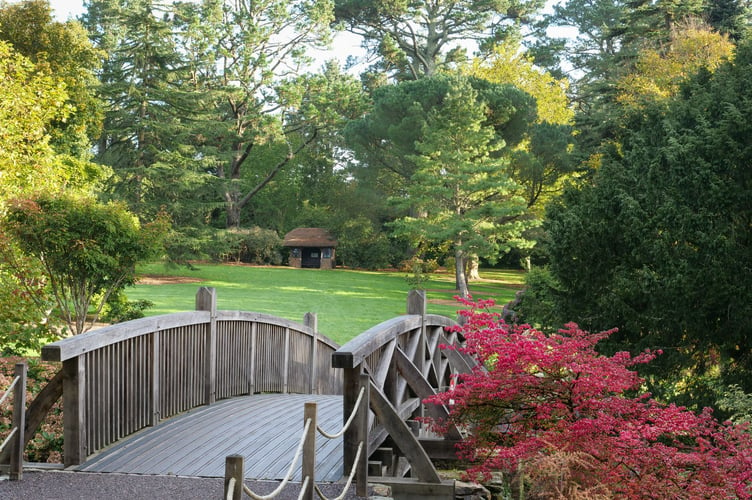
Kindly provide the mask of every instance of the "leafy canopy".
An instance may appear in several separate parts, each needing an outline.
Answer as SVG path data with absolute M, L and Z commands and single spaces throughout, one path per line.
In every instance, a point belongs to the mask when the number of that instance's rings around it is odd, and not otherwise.
M 91 326 L 109 297 L 135 282 L 135 266 L 137 262 L 153 257 L 159 252 L 166 222 L 162 220 L 141 227 L 137 219 L 120 204 L 115 203 L 101 204 L 92 199 L 67 195 L 41 195 L 31 199 L 17 199 L 10 202 L 5 219 L 1 221 L 3 229 L 14 238 L 17 245 L 25 254 L 34 258 L 43 270 L 47 286 L 52 290 L 59 313 L 75 334 L 81 333 Z M 87 321 L 87 315 L 93 311 L 93 317 Z

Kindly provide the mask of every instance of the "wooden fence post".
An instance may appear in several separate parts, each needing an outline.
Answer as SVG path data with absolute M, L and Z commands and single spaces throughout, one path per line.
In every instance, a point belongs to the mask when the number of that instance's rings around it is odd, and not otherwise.
M 315 441 L 317 429 L 317 404 L 309 402 L 304 404 L 304 423 L 310 419 L 311 423 L 305 436 L 303 446 L 302 469 L 302 475 L 301 480 L 305 485 L 305 489 L 301 493 L 299 498 L 306 500 L 313 500 L 314 496 L 316 451 L 316 445 Z M 304 483 L 307 477 L 309 482 Z
M 17 363 L 15 366 L 15 376 L 19 378 L 14 389 L 13 418 L 13 426 L 17 431 L 11 443 L 10 471 L 9 476 L 10 480 L 22 480 L 23 464 L 25 417 L 27 374 L 27 367 L 26 363 Z
M 368 447 L 369 425 L 370 402 L 369 398 L 370 388 L 370 376 L 366 374 L 360 374 L 360 386 L 364 393 L 358 411 L 358 417 L 355 421 L 358 429 L 358 439 L 363 445 L 360 459 L 357 464 L 353 465 L 357 467 L 356 476 L 356 495 L 362 497 L 367 497 L 368 469 L 369 450 Z M 347 469 L 344 474 L 348 474 Z
M 217 330 L 216 313 L 217 309 L 216 296 L 216 289 L 212 287 L 200 287 L 197 292 L 196 297 L 196 311 L 208 311 L 210 314 L 210 320 L 206 334 L 206 342 L 207 350 L 205 362 L 205 371 L 206 375 L 204 397 L 206 404 L 213 404 L 216 400 L 217 348 Z
M 223 499 L 242 500 L 244 479 L 244 458 L 240 455 L 231 455 L 226 457 L 224 487 L 224 494 Z M 229 491 L 232 491 L 231 496 L 228 496 Z M 230 483 L 232 478 L 235 482 Z
M 85 395 L 86 388 L 85 355 L 81 355 L 64 361 L 62 369 L 64 373 L 63 382 L 63 408 L 64 430 L 64 466 L 68 466 L 82 464 L 86 458 L 86 418 Z

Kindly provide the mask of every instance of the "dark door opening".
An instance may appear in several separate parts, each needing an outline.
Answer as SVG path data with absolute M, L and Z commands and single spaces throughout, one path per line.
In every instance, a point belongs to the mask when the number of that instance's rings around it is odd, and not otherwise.
M 320 268 L 321 264 L 321 253 L 320 248 L 302 248 L 302 259 L 301 266 L 304 268 Z

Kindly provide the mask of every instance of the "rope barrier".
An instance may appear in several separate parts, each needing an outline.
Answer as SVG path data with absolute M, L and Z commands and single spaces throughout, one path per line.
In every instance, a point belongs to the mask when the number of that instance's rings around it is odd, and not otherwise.
M 232 498 L 233 496 L 236 480 L 233 476 L 228 480 L 227 492 L 225 500 L 233 500 Z
M 352 466 L 350 474 L 341 494 L 337 497 L 330 499 L 325 496 L 318 486 L 319 485 L 314 485 L 315 490 L 320 498 L 323 500 L 341 500 L 345 497 L 355 475 L 356 469 L 356 464 L 358 463 L 364 444 L 362 440 L 358 445 L 356 456 Z
M 10 440 L 15 434 L 18 430 L 18 428 L 17 427 L 13 427 L 13 429 L 0 446 L 0 452 L 3 450 Z
M 9 395 L 13 389 L 15 385 L 19 382 L 20 378 L 20 376 L 16 376 L 6 390 L 5 394 L 0 399 L 0 404 L 2 404 Z
M 274 491 L 266 495 L 261 496 L 252 491 L 243 483 L 243 491 L 253 499 L 256 500 L 271 500 L 277 496 L 287 484 L 291 478 L 294 469 L 300 458 L 303 448 L 304 442 L 312 421 L 311 419 L 307 419 L 305 423 L 303 434 L 293 459 L 283 481 L 280 484 Z
M 339 432 L 334 434 L 330 434 L 325 431 L 319 426 L 317 424 L 317 431 L 324 437 L 330 439 L 336 439 L 340 437 L 347 431 L 354 420 L 361 403 L 362 398 L 364 397 L 365 391 L 365 387 L 362 387 L 357 399 L 354 405 L 353 410 L 350 415 L 347 421 Z
M 304 448 L 304 444 L 312 423 L 312 418 L 307 418 L 305 423 L 300 442 L 284 479 L 275 490 L 266 495 L 260 495 L 252 491 L 247 485 L 243 484 L 242 491 L 254 500 L 272 500 L 278 496 L 288 483 L 292 477 L 292 473 L 300 458 L 302 452 Z M 365 443 L 362 440 L 358 445 L 356 456 L 347 481 L 341 494 L 337 497 L 330 499 L 326 497 L 317 484 L 313 483 L 313 488 L 322 500 L 340 500 L 344 499 L 353 481 L 357 468 Z M 366 391 L 366 385 L 361 389 L 352 411 L 347 421 L 338 433 L 330 434 L 323 430 L 320 426 L 316 425 L 316 430 L 323 436 L 328 439 L 336 439 L 342 436 L 349 428 L 352 424 L 359 409 Z M 303 481 L 298 500 L 302 500 L 308 488 L 308 485 L 311 480 L 310 476 L 306 476 Z M 232 500 L 232 492 L 236 483 L 235 478 L 231 477 L 228 483 L 226 500 Z
M 298 500 L 302 500 L 304 497 L 307 490 L 308 484 L 310 481 L 310 476 L 306 476 L 301 486 L 301 489 L 298 498 Z

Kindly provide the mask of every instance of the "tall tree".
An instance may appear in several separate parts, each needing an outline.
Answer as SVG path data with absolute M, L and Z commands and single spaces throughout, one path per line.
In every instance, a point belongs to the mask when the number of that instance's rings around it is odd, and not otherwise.
M 393 1 L 335 0 L 336 18 L 350 31 L 363 37 L 364 46 L 381 59 L 375 71 L 385 71 L 396 74 L 399 79 L 415 79 L 432 75 L 448 64 L 463 59 L 467 48 L 463 45 L 471 41 L 481 45 L 503 38 L 518 25 L 543 6 L 542 0 L 471 0 Z
M 148 219 L 158 212 L 161 205 L 169 205 L 171 213 L 175 216 L 174 199 L 166 193 L 165 187 L 168 183 L 173 193 L 185 194 L 185 178 L 195 172 L 180 154 L 180 147 L 190 132 L 182 123 L 186 118 L 185 96 L 179 87 L 183 63 L 174 41 L 171 5 L 157 0 L 118 1 L 114 0 L 92 0 L 85 21 L 95 43 L 109 54 L 101 72 L 101 94 L 107 105 L 103 133 L 97 143 L 97 160 L 113 168 L 114 174 L 110 184 L 112 196 L 126 201 L 137 214 Z
M 448 89 L 440 103 L 428 111 L 413 158 L 416 168 L 405 188 L 406 204 L 421 215 L 404 217 L 395 223 L 396 231 L 409 236 L 416 241 L 427 241 L 438 245 L 449 244 L 454 252 L 456 285 L 461 296 L 469 295 L 465 271 L 470 257 L 478 255 L 494 260 L 498 254 L 516 246 L 525 246 L 521 233 L 530 224 L 524 218 L 526 206 L 523 199 L 515 195 L 517 187 L 507 171 L 507 161 L 494 154 L 506 145 L 498 136 L 493 126 L 487 123 L 487 107 L 469 81 L 460 77 L 448 79 Z
M 727 37 L 696 21 L 690 20 L 675 27 L 672 33 L 672 38 L 659 49 L 647 47 L 637 55 L 633 70 L 617 82 L 618 94 L 617 101 L 629 105 L 641 105 L 645 100 L 662 99 L 675 95 L 683 82 L 699 70 L 704 68 L 713 71 L 722 63 L 733 57 L 734 45 Z
M 35 65 L 27 58 L 15 51 L 8 43 L 0 41 L 0 122 L 2 126 L 0 133 L 0 204 L 10 197 L 38 190 L 50 189 L 70 182 L 69 173 L 62 167 L 49 143 L 52 124 L 68 116 L 65 104 L 67 97 L 64 83 L 37 71 Z
M 49 133 L 50 143 L 58 154 L 68 155 L 68 162 L 90 159 L 90 139 L 97 134 L 101 123 L 101 105 L 95 94 L 97 82 L 95 72 L 99 67 L 103 54 L 92 46 L 82 25 L 76 21 L 60 22 L 54 21 L 48 0 L 25 0 L 11 4 L 0 0 L 0 39 L 9 42 L 17 52 L 28 58 L 35 66 L 37 72 L 46 74 L 63 83 L 66 91 L 65 114 L 50 123 Z
M 358 87 L 333 64 L 314 75 L 303 70 L 312 61 L 305 55 L 308 48 L 327 43 L 333 5 L 326 1 L 297 0 L 231 1 L 210 0 L 162 4 L 155 0 L 91 0 L 87 22 L 96 39 L 119 57 L 108 62 L 105 89 L 111 103 L 111 118 L 106 128 L 109 135 L 100 140 L 100 154 L 112 165 L 120 164 L 122 184 L 134 205 L 149 197 L 153 211 L 165 198 L 173 206 L 185 210 L 191 199 L 203 200 L 203 206 L 192 202 L 197 218 L 204 212 L 202 219 L 217 217 L 219 208 L 223 209 L 225 227 L 238 227 L 243 209 L 294 157 L 350 113 L 357 113 Z
M 529 208 L 561 190 L 565 178 L 572 173 L 574 165 L 570 154 L 574 140 L 572 124 L 574 115 L 566 93 L 569 86 L 567 78 L 556 79 L 548 72 L 536 66 L 532 56 L 521 51 L 519 43 L 509 41 L 497 45 L 491 54 L 482 58 L 476 58 L 466 72 L 493 83 L 514 85 L 535 99 L 538 119 L 526 134 L 525 139 L 514 148 L 511 161 L 511 174 L 520 187 Z
M 665 354 L 658 358 L 659 372 L 652 380 L 654 393 L 695 405 L 713 404 L 713 383 L 740 383 L 747 392 L 752 392 L 749 374 L 752 370 L 752 348 L 748 340 L 752 283 L 750 225 L 751 182 L 748 114 L 752 112 L 749 85 L 752 51 L 748 44 L 740 47 L 733 62 L 722 64 L 714 74 L 704 69 L 682 87 L 674 98 L 651 103 L 631 113 L 619 142 L 606 153 L 591 186 L 568 192 L 559 205 L 552 206 L 546 226 L 550 234 L 550 269 L 558 284 L 551 294 L 559 321 L 577 320 L 591 328 L 619 327 L 619 331 L 611 340 L 613 349 L 638 351 L 646 347 L 663 349 Z

